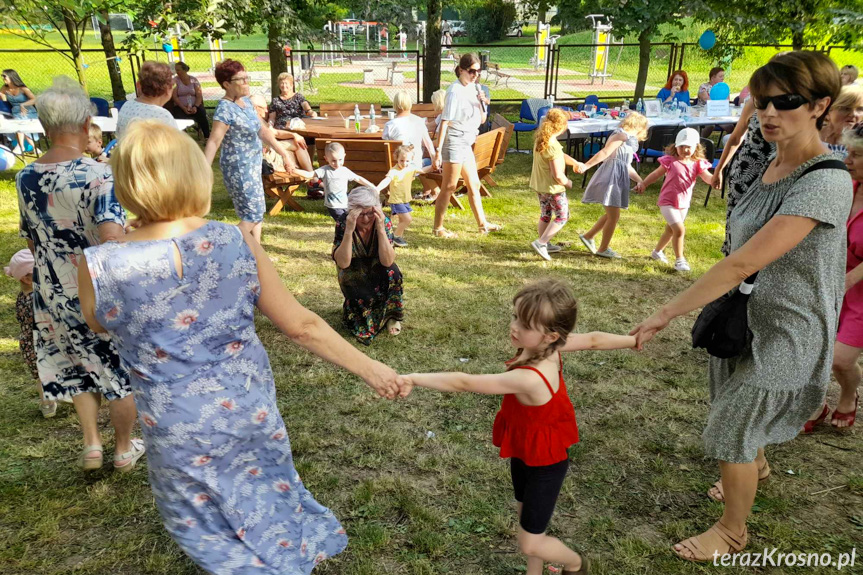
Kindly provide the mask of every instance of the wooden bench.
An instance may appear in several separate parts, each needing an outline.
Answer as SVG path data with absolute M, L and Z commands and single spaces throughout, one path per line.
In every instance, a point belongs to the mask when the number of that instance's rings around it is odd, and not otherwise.
M 377 185 L 386 175 L 395 164 L 394 155 L 395 151 L 402 143 L 401 141 L 374 139 L 337 139 L 317 138 L 315 142 L 317 156 L 320 165 L 325 165 L 324 155 L 327 144 L 334 142 L 340 143 L 345 148 L 345 166 L 358 175 Z
M 495 114 L 491 124 L 493 129 L 500 128 L 504 129 L 504 134 L 501 141 L 501 145 L 496 166 L 500 165 L 504 162 L 512 136 L 514 132 L 514 124 L 510 122 L 500 114 Z M 497 185 L 490 172 L 483 178 L 485 182 L 492 186 Z
M 501 144 L 506 131 L 504 128 L 498 128 L 478 136 L 473 148 L 480 184 L 480 196 L 491 197 L 490 193 L 482 182 L 484 178 L 493 172 L 496 167 L 501 148 Z M 465 209 L 456 195 L 467 190 L 464 179 L 460 178 L 456 184 L 457 191 L 450 198 L 450 204 L 459 209 Z M 431 172 L 425 176 L 433 180 L 440 185 L 442 184 L 442 173 Z
M 495 79 L 495 86 L 497 86 L 501 80 L 504 80 L 504 86 L 508 88 L 508 82 L 512 75 L 505 73 L 500 70 L 500 64 L 488 62 L 487 66 L 487 79 L 494 77 Z
M 347 117 L 353 114 L 356 103 L 321 103 L 319 107 L 319 113 L 322 117 L 326 113 L 334 117 L 339 117 L 340 112 L 346 117 Z M 365 113 L 368 114 L 368 105 L 364 105 L 366 109 Z M 360 105 L 362 115 L 362 109 L 363 105 Z
M 285 205 L 298 212 L 304 211 L 301 205 L 297 203 L 293 196 L 294 193 L 305 180 L 301 178 L 291 175 L 286 172 L 276 172 L 273 174 L 263 177 L 263 184 L 266 195 L 276 198 L 277 202 L 269 212 L 269 215 L 274 216 L 281 212 Z
M 434 120 L 437 115 L 434 108 L 434 104 L 428 103 L 418 103 L 413 105 L 411 109 L 411 113 L 415 115 L 423 118 L 427 120 L 430 119 Z

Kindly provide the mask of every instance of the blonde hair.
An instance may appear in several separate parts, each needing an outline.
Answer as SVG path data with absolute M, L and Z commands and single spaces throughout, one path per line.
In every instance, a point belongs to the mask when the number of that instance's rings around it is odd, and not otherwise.
M 703 145 L 700 143 L 697 144 L 690 157 L 690 159 L 697 161 L 706 159 L 706 150 Z M 673 157 L 678 158 L 677 147 L 675 143 L 671 143 L 664 149 L 664 153 L 669 156 Z
M 89 137 L 97 139 L 102 142 L 103 133 L 101 128 L 97 125 L 91 121 L 89 128 Z
M 836 100 L 832 105 L 832 109 L 854 110 L 859 107 L 863 107 L 863 87 L 857 86 L 844 86 L 841 90 L 839 95 Z
M 403 90 L 396 93 L 393 98 L 393 104 L 396 112 L 410 111 L 412 107 L 412 101 L 410 95 L 405 91 Z
M 141 120 L 131 124 L 124 133 L 123 142 L 112 155 L 110 161 L 114 176 L 115 193 L 121 205 L 145 222 L 168 221 L 194 216 L 205 216 L 210 209 L 213 180 L 213 172 L 199 146 L 187 135 L 174 128 L 153 120 Z
M 553 333 L 558 335 L 557 339 L 538 353 L 530 356 L 521 361 L 517 361 L 523 350 L 519 349 L 514 359 L 508 362 L 508 370 L 521 366 L 534 364 L 548 357 L 567 342 L 568 335 L 575 329 L 578 311 L 577 301 L 568 286 L 560 280 L 544 279 L 528 285 L 521 289 L 513 299 L 514 315 L 521 325 L 548 334 Z
M 432 95 L 431 100 L 433 105 L 436 112 L 441 113 L 445 105 L 446 94 L 446 90 L 441 89 L 436 91 Z
M 281 84 L 285 79 L 289 80 L 292 88 L 294 84 L 294 80 L 292 76 L 289 72 L 283 72 L 278 75 L 277 80 L 277 86 Z
M 338 152 L 345 153 L 345 149 L 343 145 L 337 142 L 331 142 L 326 145 L 325 150 L 325 155 L 331 155 Z
M 634 136 L 637 140 L 642 141 L 647 140 L 648 130 L 648 121 L 646 117 L 636 112 L 628 112 L 626 116 L 619 125 L 619 128 Z
M 407 145 L 402 145 L 398 147 L 395 151 L 395 159 L 399 160 L 408 154 L 414 154 L 414 144 L 409 144 Z
M 550 141 L 558 135 L 567 125 L 569 118 L 569 114 L 560 109 L 552 108 L 546 115 L 543 122 L 540 126 L 536 137 L 534 151 L 536 153 L 541 153 L 548 149 Z

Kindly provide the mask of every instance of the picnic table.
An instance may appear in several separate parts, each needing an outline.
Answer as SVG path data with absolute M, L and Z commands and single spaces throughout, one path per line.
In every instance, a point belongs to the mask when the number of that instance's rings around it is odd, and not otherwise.
M 38 119 L 28 119 L 24 120 L 5 120 L 0 123 L 0 134 L 13 134 L 17 133 L 38 134 L 45 134 L 44 129 Z M 99 126 L 103 132 L 111 133 L 116 132 L 117 121 L 114 117 L 97 116 L 93 116 L 91 120 L 93 124 Z M 183 130 L 194 125 L 194 120 L 176 120 L 179 129 Z
M 708 125 L 737 124 L 740 118 L 739 116 L 725 116 L 717 117 L 697 116 L 699 117 L 673 118 L 652 117 L 648 118 L 648 127 L 661 126 L 672 126 L 691 127 Z M 568 122 L 568 132 L 570 137 L 585 137 L 591 134 L 610 131 L 619 126 L 620 121 L 609 118 L 590 118 L 582 120 L 572 120 Z
M 289 130 L 307 138 L 352 139 L 381 139 L 384 125 L 387 121 L 386 116 L 376 118 L 376 125 L 382 129 L 378 132 L 370 133 L 365 132 L 369 125 L 370 121 L 366 115 L 361 118 L 361 132 L 356 134 L 353 119 L 348 120 L 349 128 L 345 128 L 344 119 L 338 115 L 334 117 L 303 118 L 305 128 L 294 128 Z

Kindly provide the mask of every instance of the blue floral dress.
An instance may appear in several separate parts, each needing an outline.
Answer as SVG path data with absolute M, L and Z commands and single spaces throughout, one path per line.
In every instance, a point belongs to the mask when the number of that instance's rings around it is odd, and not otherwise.
M 108 336 L 91 332 L 83 318 L 78 297 L 77 263 L 84 249 L 99 243 L 98 226 L 104 223 L 125 224 L 125 213 L 114 195 L 112 174 L 109 166 L 89 158 L 57 163 L 32 163 L 21 170 L 16 177 L 20 215 L 20 236 L 33 241 L 35 248 L 35 262 L 33 278 L 34 338 L 38 371 L 46 400 L 67 400 L 82 392 L 103 393 L 108 400 L 123 398 L 131 392 L 127 372 Z
M 348 542 L 345 532 L 330 510 L 319 504 L 305 488 L 294 467 L 287 431 L 277 408 L 275 388 L 268 357 L 255 331 L 254 310 L 260 291 L 256 261 L 237 227 L 210 221 L 199 229 L 171 240 L 106 244 L 85 251 L 95 291 L 97 319 L 111 334 L 129 369 L 148 457 L 149 480 L 166 529 L 189 556 L 206 571 L 221 575 L 282 575 L 309 574 L 319 562 L 342 551 Z M 182 260 L 182 278 L 174 266 L 175 248 Z
M 263 220 L 265 205 L 261 168 L 262 164 L 263 145 L 258 134 L 261 124 L 253 106 L 248 98 L 243 98 L 244 107 L 225 99 L 219 101 L 214 116 L 214 121 L 219 121 L 229 126 L 223 142 L 219 163 L 225 186 L 231 198 L 238 216 L 242 221 L 259 222 Z

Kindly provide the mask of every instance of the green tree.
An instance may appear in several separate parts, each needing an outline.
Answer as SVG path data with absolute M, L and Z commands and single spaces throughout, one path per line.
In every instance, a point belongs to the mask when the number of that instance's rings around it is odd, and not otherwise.
M 112 97 L 115 102 L 125 100 L 126 95 L 125 88 L 123 84 L 122 75 L 117 58 L 117 54 L 110 22 L 109 14 L 107 10 L 99 12 L 98 19 L 101 42 L 106 59 L 106 63 L 112 88 Z
M 0 17 L 10 33 L 56 51 L 69 60 L 75 71 L 79 82 L 86 91 L 86 76 L 81 50 L 87 27 L 92 17 L 103 12 L 113 11 L 122 6 L 122 0 L 115 1 L 103 0 L 0 0 Z M 51 30 L 47 28 L 46 24 L 58 32 L 69 50 L 58 48 L 46 36 Z
M 511 26 L 516 17 L 516 10 L 515 5 L 504 0 L 485 0 L 481 3 L 476 5 L 469 11 L 466 25 L 468 34 L 472 41 L 481 44 L 499 40 L 503 38 Z
M 720 45 L 738 43 L 784 43 L 790 41 L 796 51 L 807 45 L 823 45 L 833 43 L 852 44 L 860 41 L 863 30 L 860 22 L 863 17 L 863 0 L 737 0 L 732 4 L 719 0 L 705 0 L 699 17 L 716 32 Z

